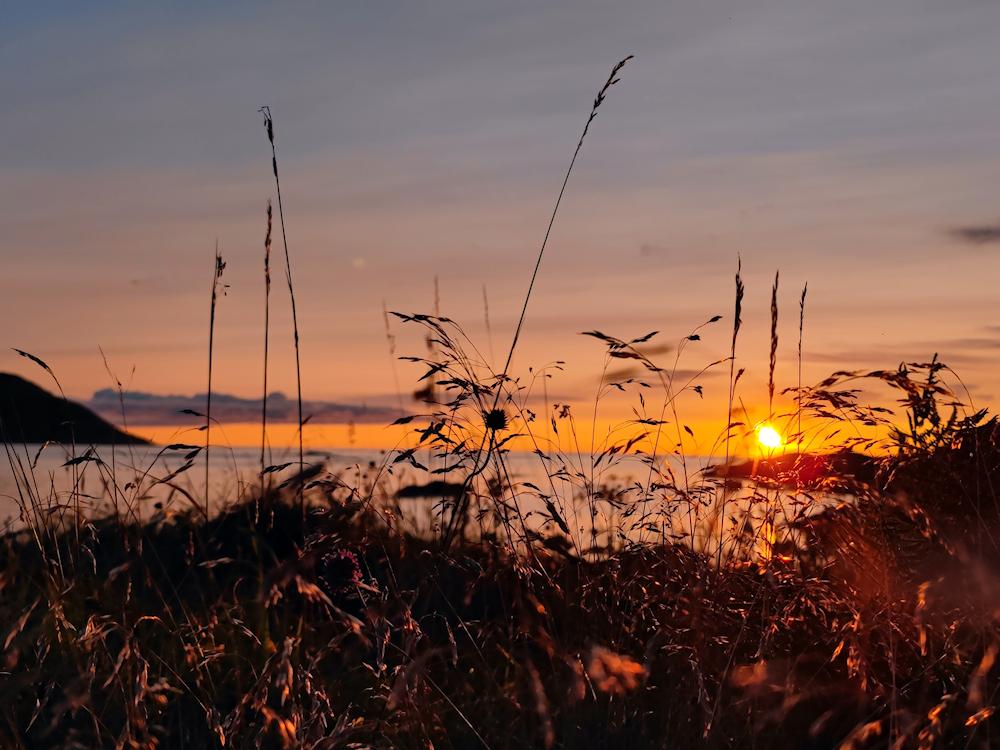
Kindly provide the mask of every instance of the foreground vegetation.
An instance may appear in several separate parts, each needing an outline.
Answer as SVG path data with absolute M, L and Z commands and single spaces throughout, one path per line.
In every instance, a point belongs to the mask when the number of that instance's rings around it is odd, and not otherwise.
M 801 517 L 775 554 L 733 557 L 717 568 L 713 554 L 679 541 L 577 551 L 553 535 L 516 550 L 496 533 L 450 545 L 399 531 L 368 497 L 333 479 L 309 483 L 310 510 L 303 518 L 293 485 L 239 505 L 206 522 L 196 510 L 140 525 L 113 518 L 70 525 L 36 524 L 4 538 L 0 558 L 0 622 L 4 623 L 0 703 L 0 743 L 5 747 L 749 747 L 989 747 L 996 741 L 998 616 L 1000 437 L 993 419 L 939 419 L 935 410 L 914 441 L 899 434 L 895 453 L 881 460 L 874 480 L 854 483 L 857 501 Z
M 684 380 L 677 362 L 711 319 L 682 338 L 668 367 L 650 360 L 653 332 L 628 341 L 590 330 L 607 352 L 593 413 L 611 393 L 634 398 L 630 419 L 605 436 L 581 436 L 569 405 L 549 403 L 544 383 L 558 363 L 517 379 L 510 368 L 549 234 L 542 243 L 505 363 L 498 372 L 454 322 L 436 315 L 396 315 L 426 333 L 427 356 L 407 358 L 427 367 L 417 395 L 427 413 L 399 419 L 416 424 L 412 439 L 370 475 L 332 476 L 305 464 L 299 340 L 271 114 L 264 107 L 296 345 L 299 462 L 266 466 L 268 327 L 265 323 L 260 472 L 241 501 L 216 514 L 214 498 L 180 482 L 202 457 L 209 483 L 214 322 L 225 264 L 217 252 L 212 287 L 206 407 L 203 444 L 164 447 L 181 460 L 166 477 L 151 466 L 126 477 L 95 450 L 69 445 L 70 492 L 60 492 L 33 471 L 39 455 L 9 439 L 3 446 L 18 488 L 22 527 L 0 539 L 0 746 L 13 748 L 664 747 L 966 748 L 998 745 L 996 659 L 1000 645 L 1000 435 L 996 421 L 952 394 L 940 381 L 949 371 L 936 361 L 869 373 L 838 373 L 812 389 L 800 384 L 805 289 L 799 301 L 799 379 L 783 415 L 775 404 L 778 284 L 772 291 L 767 411 L 771 441 L 783 433 L 796 450 L 735 474 L 729 442 L 754 427 L 737 393 L 736 351 L 744 289 L 738 271 L 729 355 Z M 688 463 L 680 402 L 704 395 L 698 377 L 713 366 L 729 370 L 725 428 L 710 450 L 723 467 L 712 473 Z M 389 479 L 400 466 L 424 472 L 436 495 L 431 533 L 411 534 Z M 588 128 L 627 60 L 623 59 L 599 90 L 563 181 L 547 230 L 553 223 Z M 99 472 L 112 513 L 88 516 L 78 473 Z M 507 459 L 515 440 L 539 460 L 539 484 L 515 476 Z M 861 383 L 893 389 L 900 411 L 860 403 Z M 153 486 L 166 486 L 187 504 L 139 514 Z M 265 247 L 265 321 L 268 317 L 272 212 L 268 205 Z M 610 478 L 628 455 L 645 468 L 622 484 Z M 840 433 L 836 458 L 816 457 Z M 299 473 L 278 486 L 269 482 L 291 466 Z M 53 376 L 44 360 L 17 350 Z

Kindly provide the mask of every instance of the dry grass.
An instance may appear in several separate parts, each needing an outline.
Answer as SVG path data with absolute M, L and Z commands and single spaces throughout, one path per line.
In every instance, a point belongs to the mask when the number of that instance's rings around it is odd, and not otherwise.
M 2 539 L 0 573 L 3 672 L 0 676 L 0 744 L 6 747 L 747 747 L 988 747 L 993 741 L 1000 634 L 1000 508 L 994 488 L 1000 477 L 1000 431 L 983 412 L 965 414 L 941 378 L 948 372 L 937 360 L 873 373 L 840 373 L 795 395 L 815 431 L 895 425 L 865 472 L 850 468 L 810 479 L 804 457 L 795 455 L 733 488 L 709 474 L 678 484 L 647 454 L 654 482 L 615 484 L 601 473 L 640 444 L 627 430 L 581 455 L 572 416 L 557 405 L 544 428 L 530 408 L 533 383 L 495 376 L 455 324 L 438 316 L 396 316 L 427 329 L 436 346 L 430 367 L 442 400 L 416 424 L 414 447 L 394 453 L 364 481 L 324 474 L 242 502 L 207 520 L 195 498 L 188 512 L 78 519 L 81 532 L 52 512 L 59 499 L 25 492 L 25 528 Z M 409 534 L 391 489 L 392 473 L 428 450 L 445 479 L 488 464 L 473 482 L 457 542 L 447 551 L 438 536 Z M 636 361 L 669 392 L 689 393 L 641 352 L 650 335 L 627 341 L 595 332 L 612 361 Z M 512 477 L 505 441 L 515 433 L 534 436 L 545 487 Z M 858 383 L 881 384 L 900 395 L 899 415 L 858 401 Z M 108 485 L 134 506 L 149 488 Z M 832 487 L 850 486 L 851 500 L 836 505 L 823 498 Z M 726 526 L 717 511 L 724 494 L 736 517 Z M 109 475 L 98 451 L 87 451 L 85 463 Z M 163 450 L 187 453 L 189 467 L 200 448 L 177 445 Z M 29 468 L 21 467 L 24 488 L 38 487 Z M 300 492 L 311 500 L 305 518 L 296 503 Z M 654 421 L 639 417 L 631 426 L 648 431 Z M 500 437 L 482 449 L 487 429 Z
M 811 388 L 799 384 L 781 393 L 795 408 L 775 414 L 778 288 L 773 288 L 768 404 L 771 419 L 796 427 L 799 449 L 734 481 L 730 443 L 740 431 L 737 354 L 744 288 L 738 269 L 730 356 L 693 371 L 680 369 L 681 358 L 721 316 L 713 316 L 677 341 L 671 364 L 657 364 L 656 331 L 630 339 L 589 331 L 606 359 L 589 422 L 613 399 L 628 399 L 632 416 L 602 435 L 580 427 L 569 404 L 549 404 L 546 382 L 561 362 L 514 375 L 511 364 L 534 282 L 533 276 L 504 366 L 500 372 L 456 323 L 439 315 L 392 314 L 425 333 L 428 344 L 420 386 L 426 412 L 399 420 L 415 426 L 410 443 L 364 475 L 305 474 L 301 443 L 298 464 L 263 466 L 267 406 L 262 413 L 262 466 L 255 494 L 217 513 L 182 482 L 205 446 L 167 445 L 147 467 L 129 476 L 94 449 L 66 454 L 73 478 L 69 499 L 37 475 L 27 446 L 3 444 L 19 493 L 22 527 L 0 539 L 0 746 L 13 748 L 664 747 L 962 748 L 995 746 L 1000 625 L 1000 434 L 995 420 L 965 404 L 945 383 L 953 374 L 936 359 L 868 373 L 840 372 Z M 711 446 L 728 469 L 710 472 L 684 454 L 683 402 L 704 396 L 699 379 L 713 368 L 728 369 L 725 427 Z M 395 488 L 404 467 L 439 483 L 430 533 L 411 534 Z M 98 473 L 112 511 L 101 518 L 81 512 L 80 466 Z M 145 520 L 138 509 L 149 492 L 165 487 L 188 504 L 183 512 L 166 505 Z M 530 445 L 540 479 L 520 477 L 509 454 L 515 440 Z M 860 387 L 888 389 L 894 408 L 862 403 Z M 838 441 L 845 453 L 818 459 L 800 448 Z M 267 479 L 290 466 L 301 471 L 272 490 Z M 210 341 L 222 264 L 216 257 Z M 804 327 L 805 288 L 799 300 L 799 358 Z M 163 475 L 160 456 L 180 459 L 175 469 Z M 620 64 L 593 104 L 589 126 Z M 384 326 L 391 355 L 396 345 L 387 313 Z
M 291 307 L 296 370 L 296 390 L 298 425 L 298 463 L 300 472 L 305 472 L 303 436 L 303 427 L 304 423 L 303 408 L 300 341 L 297 310 L 283 207 L 282 193 L 277 160 L 273 118 L 269 107 L 265 106 L 259 110 L 264 117 L 265 127 L 272 155 L 272 169 L 278 203 L 278 210 L 285 264 L 285 274 Z M 305 513 L 304 497 L 300 491 L 299 498 L 300 509 Z M 270 228 L 270 212 L 269 214 L 269 230 Z M 267 283 L 269 289 L 269 274 Z
M 526 530 L 516 518 L 444 555 L 437 541 L 395 531 L 367 496 L 332 479 L 314 484 L 305 528 L 295 503 L 270 502 L 273 522 L 257 522 L 249 504 L 236 506 L 208 522 L 190 513 L 139 525 L 108 519 L 86 522 L 80 549 L 71 530 L 37 529 L 6 537 L 0 555 L 4 671 L 0 684 L 4 747 L 342 747 L 682 746 L 911 747 L 990 746 L 996 693 L 998 512 L 988 487 L 1000 464 L 1000 444 L 993 421 L 947 426 L 924 449 L 884 460 L 878 481 L 859 492 L 857 502 L 798 519 L 803 542 L 766 561 L 745 554 L 721 570 L 684 543 L 648 544 L 578 554 L 555 535 L 535 539 L 530 554 L 514 553 L 501 535 Z

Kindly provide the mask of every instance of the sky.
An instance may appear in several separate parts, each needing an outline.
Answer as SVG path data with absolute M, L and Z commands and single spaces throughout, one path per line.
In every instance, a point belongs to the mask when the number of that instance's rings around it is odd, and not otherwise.
M 263 242 L 266 200 L 274 197 L 267 140 L 258 106 L 269 105 L 274 113 L 289 244 L 302 340 L 303 387 L 308 400 L 377 407 L 395 404 L 421 372 L 389 358 L 382 309 L 432 313 L 437 279 L 439 307 L 498 360 L 506 350 L 557 191 L 595 93 L 617 59 L 634 54 L 589 132 L 555 224 L 514 361 L 515 373 L 563 359 L 567 368 L 550 385 L 555 398 L 584 402 L 594 395 L 603 363 L 600 343 L 578 334 L 594 328 L 625 339 L 659 329 L 659 341 L 674 343 L 713 314 L 726 316 L 685 351 L 682 365 L 694 369 L 727 354 L 737 258 L 748 289 L 739 352 L 748 403 L 765 399 L 771 282 L 780 269 L 779 386 L 794 384 L 799 294 L 808 281 L 803 367 L 807 383 L 844 368 L 886 367 L 938 353 L 959 372 L 978 404 L 1000 402 L 993 375 L 1000 343 L 996 282 L 1000 268 L 1000 58 L 995 51 L 1000 5 L 990 0 L 655 2 L 442 2 L 388 3 L 24 3 L 7 5 L 0 47 L 0 98 L 4 103 L 0 190 L 3 266 L 0 300 L 6 343 L 48 361 L 69 395 L 85 400 L 114 383 L 102 358 L 129 388 L 149 394 L 194 396 L 206 389 L 209 298 L 216 241 L 227 263 L 217 319 L 214 390 L 246 399 L 260 397 L 263 332 Z M 287 292 L 276 268 L 272 310 L 271 388 L 294 394 L 294 363 Z M 708 420 L 725 383 L 709 378 L 691 419 Z M 398 354 L 423 354 L 420 332 L 394 323 Z M 0 368 L 43 381 L 37 367 L 10 351 L 0 355 Z M 483 287 L 489 303 L 491 337 L 484 322 Z

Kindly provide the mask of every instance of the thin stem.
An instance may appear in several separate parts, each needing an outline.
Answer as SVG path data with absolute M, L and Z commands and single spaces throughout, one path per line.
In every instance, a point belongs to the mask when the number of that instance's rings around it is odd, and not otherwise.
M 485 325 L 490 355 L 490 366 L 493 367 L 495 363 L 495 355 L 493 345 L 493 338 L 490 317 L 486 283 L 482 284 L 482 292 L 484 316 Z
M 304 475 L 303 418 L 300 349 L 300 339 L 297 321 L 297 312 L 286 232 L 286 227 L 283 212 L 283 205 L 275 146 L 273 119 L 269 107 L 265 106 L 259 110 L 264 116 L 268 139 L 272 150 L 272 167 L 276 188 L 285 264 L 286 279 L 290 296 L 294 338 L 297 390 L 298 442 L 299 466 L 298 501 L 301 513 L 305 516 L 303 473 Z
M 384 299 L 382 305 L 382 311 L 384 327 L 396 395 L 400 414 L 405 414 L 405 409 L 396 361 L 396 340 L 390 325 L 389 314 Z
M 778 316 L 778 305 L 777 298 L 779 279 L 778 271 L 776 273 L 772 289 L 771 304 L 771 329 L 769 365 L 768 394 L 768 420 L 773 420 L 773 401 L 775 386 L 774 376 L 776 364 L 776 359 L 778 343 L 778 334 L 777 330 Z
M 591 124 L 595 118 L 611 87 L 619 81 L 617 74 L 633 56 L 629 55 L 617 63 L 613 68 L 607 80 L 597 94 L 564 177 L 549 220 L 524 299 L 518 321 L 497 387 L 491 411 L 496 411 L 503 391 L 501 384 L 506 381 L 511 363 L 522 331 L 527 310 L 549 238 L 572 172 Z M 488 427 L 485 431 L 476 456 L 476 464 L 466 477 L 453 514 L 447 527 L 443 542 L 445 549 L 449 547 L 458 524 L 459 516 L 465 512 L 468 490 L 472 480 L 484 470 L 489 461 L 489 450 L 485 460 L 479 466 L 479 458 L 487 444 L 492 432 Z
M 741 275 L 741 259 L 738 258 L 738 265 L 735 280 L 735 302 L 733 331 L 731 343 L 728 404 L 727 410 L 724 466 L 728 467 L 730 459 L 730 445 L 732 425 L 732 414 L 735 391 L 736 379 L 734 375 L 736 346 L 739 331 L 742 323 L 741 316 L 744 287 Z M 725 515 L 727 500 L 728 476 L 727 470 L 727 477 L 723 480 L 722 495 L 719 519 L 719 539 L 717 553 L 717 568 L 721 570 L 725 525 L 726 519 Z
M 804 326 L 804 307 L 806 299 L 808 284 L 806 283 L 803 288 L 800 300 L 800 319 L 797 358 L 797 432 L 798 452 L 801 453 L 802 437 L 802 350 Z
M 210 470 L 210 443 L 211 421 L 212 385 L 214 345 L 214 331 L 219 283 L 226 265 L 220 253 L 218 241 L 216 241 L 213 277 L 211 294 L 208 363 L 208 377 L 206 401 L 206 421 L 205 460 L 205 514 L 207 519 L 209 514 L 210 492 L 209 486 Z
M 265 290 L 264 323 L 263 380 L 261 423 L 260 477 L 261 483 L 260 497 L 263 498 L 265 493 L 265 454 L 267 439 L 268 368 L 269 348 L 269 301 L 271 284 L 270 265 L 270 259 L 272 243 L 272 206 L 269 199 L 266 206 L 267 221 L 266 226 L 264 265 Z

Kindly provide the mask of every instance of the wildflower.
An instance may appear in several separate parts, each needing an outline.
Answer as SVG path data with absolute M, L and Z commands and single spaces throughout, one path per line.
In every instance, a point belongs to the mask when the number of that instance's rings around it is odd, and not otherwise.
M 486 428 L 494 432 L 505 430 L 508 426 L 508 418 L 506 413 L 503 409 L 497 408 L 491 410 L 484 415 L 484 421 Z
M 357 557 L 353 552 L 343 549 L 337 549 L 326 554 L 320 559 L 318 567 L 318 579 L 326 590 L 331 593 L 341 592 L 349 589 L 362 580 L 360 565 Z

